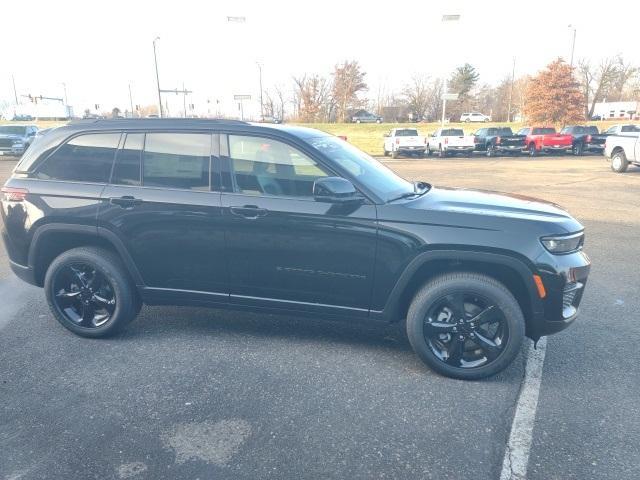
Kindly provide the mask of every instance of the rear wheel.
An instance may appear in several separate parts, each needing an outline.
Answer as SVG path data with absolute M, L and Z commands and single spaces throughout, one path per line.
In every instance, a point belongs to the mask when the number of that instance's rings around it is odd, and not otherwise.
M 385 157 L 389 156 L 389 150 L 388 152 L 384 146 L 383 149 L 383 154 Z
M 66 328 L 80 336 L 97 338 L 112 335 L 124 327 L 135 318 L 142 305 L 134 285 L 119 258 L 110 251 L 94 247 L 82 247 L 72 249 L 59 255 L 51 264 L 46 273 L 44 287 L 49 306 L 56 319 Z
M 436 278 L 424 285 L 415 296 L 409 309 L 406 324 L 408 338 L 415 352 L 432 369 L 446 376 L 463 379 L 477 379 L 494 375 L 508 366 L 518 354 L 525 334 L 525 321 L 518 302 L 505 286 L 491 277 L 474 273 L 449 273 Z
M 627 171 L 629 163 L 624 152 L 622 151 L 618 151 L 613 154 L 611 161 L 611 168 L 613 172 L 619 173 L 623 173 Z
M 399 154 L 398 150 L 392 150 L 391 152 L 391 156 L 393 159 L 397 159 L 399 155 Z
M 491 144 L 490 143 L 487 147 L 487 149 L 486 153 L 487 157 L 493 157 L 497 154 L 496 153 L 495 145 Z

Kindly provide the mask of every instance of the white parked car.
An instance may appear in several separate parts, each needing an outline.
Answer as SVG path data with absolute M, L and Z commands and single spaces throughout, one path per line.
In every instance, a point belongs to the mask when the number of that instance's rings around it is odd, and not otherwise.
M 426 138 L 419 135 L 417 130 L 412 128 L 398 128 L 389 130 L 391 131 L 384 135 L 383 150 L 385 156 L 391 154 L 392 158 L 397 158 L 400 154 L 417 155 L 424 155 L 426 148 Z
M 471 156 L 475 147 L 475 137 L 471 135 L 465 135 L 462 129 L 453 128 L 437 129 L 430 137 L 427 137 L 427 155 L 436 154 L 441 157 L 458 153 L 462 153 L 467 156 Z
M 470 113 L 463 113 L 460 118 L 460 122 L 467 122 L 465 123 L 474 122 L 487 122 L 491 121 L 491 117 L 478 112 L 472 112 Z

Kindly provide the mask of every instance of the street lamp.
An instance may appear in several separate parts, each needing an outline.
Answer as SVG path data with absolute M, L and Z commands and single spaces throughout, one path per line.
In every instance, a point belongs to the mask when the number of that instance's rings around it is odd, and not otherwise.
M 158 69 L 156 49 L 156 41 L 161 38 L 157 36 L 153 41 L 154 60 L 157 85 L 158 98 L 159 116 L 161 118 L 163 117 L 162 104 L 160 88 L 159 76 Z
M 568 28 L 573 30 L 572 43 L 570 59 L 570 66 L 573 67 L 574 59 L 574 54 L 576 37 L 576 33 L 577 31 L 575 26 L 569 23 Z
M 256 62 L 257 65 L 259 70 L 259 75 L 260 97 L 260 103 L 261 121 L 264 121 L 264 111 L 263 96 L 262 75 L 262 65 L 260 62 Z
M 445 71 L 445 76 L 443 84 L 442 107 L 441 128 L 444 128 L 445 124 L 446 107 L 446 103 L 447 99 L 456 99 L 458 95 L 452 95 L 448 94 L 447 78 L 446 77 L 447 73 Z M 456 22 L 460 20 L 461 14 L 443 14 L 441 20 L 443 23 Z

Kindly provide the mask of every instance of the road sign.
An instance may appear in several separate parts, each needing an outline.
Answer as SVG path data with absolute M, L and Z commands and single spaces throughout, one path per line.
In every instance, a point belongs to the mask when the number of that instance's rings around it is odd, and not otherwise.
M 238 101 L 245 100 L 251 100 L 251 95 L 234 95 L 234 100 L 240 100 Z
M 459 94 L 453 93 L 447 93 L 443 94 L 443 99 L 446 100 L 457 100 L 459 96 Z

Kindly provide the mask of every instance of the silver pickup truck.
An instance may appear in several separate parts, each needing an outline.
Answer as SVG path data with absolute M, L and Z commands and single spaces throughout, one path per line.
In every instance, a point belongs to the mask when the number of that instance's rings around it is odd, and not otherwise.
M 604 153 L 605 157 L 611 161 L 611 169 L 617 173 L 625 173 L 630 163 L 640 167 L 640 130 L 635 136 L 628 133 L 624 135 L 611 135 L 606 138 Z

